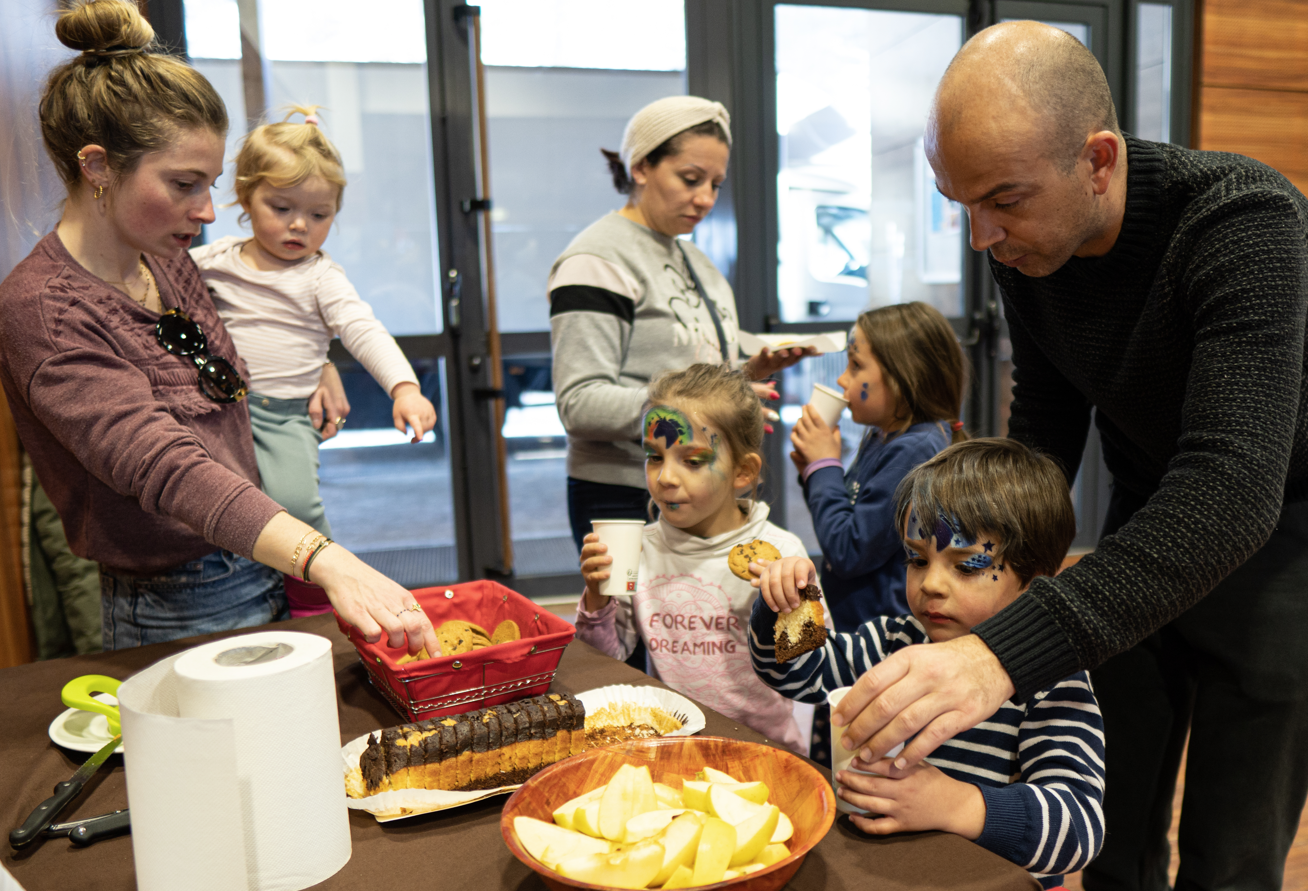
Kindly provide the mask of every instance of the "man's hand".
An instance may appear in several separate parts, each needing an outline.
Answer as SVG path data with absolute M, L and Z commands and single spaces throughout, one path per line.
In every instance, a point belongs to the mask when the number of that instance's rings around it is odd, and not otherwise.
M 832 714 L 832 726 L 843 727 L 846 749 L 864 746 L 858 757 L 869 763 L 880 759 L 895 745 L 913 738 L 893 763 L 900 771 L 916 764 L 950 738 L 992 716 L 1015 692 L 1014 685 L 997 658 L 979 637 L 971 634 L 951 641 L 910 646 L 896 652 L 861 676 Z
M 923 763 L 898 771 L 887 758 L 868 765 L 856 759 L 850 766 L 856 769 L 841 771 L 836 778 L 843 787 L 838 793 L 845 801 L 871 813 L 871 817 L 851 814 L 851 820 L 859 829 L 870 834 L 885 834 L 909 831 L 940 830 L 955 833 L 971 840 L 978 838 L 984 829 L 986 810 L 984 798 L 977 786 L 951 778 L 933 766 Z M 872 771 L 883 776 L 869 776 L 854 770 Z
M 351 409 L 337 368 L 330 363 L 323 366 L 319 386 L 311 396 L 308 405 L 308 412 L 313 426 L 321 432 L 324 440 L 334 437 L 349 414 Z

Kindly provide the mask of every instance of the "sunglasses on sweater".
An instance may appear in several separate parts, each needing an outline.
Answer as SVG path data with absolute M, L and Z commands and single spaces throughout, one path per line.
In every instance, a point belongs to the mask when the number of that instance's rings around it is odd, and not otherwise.
M 169 310 L 160 316 L 155 326 L 157 342 L 170 354 L 189 358 L 196 364 L 199 374 L 199 388 L 206 397 L 217 403 L 235 403 L 245 398 L 247 394 L 246 385 L 233 365 L 223 358 L 207 354 L 207 339 L 201 327 L 182 310 L 174 308 Z

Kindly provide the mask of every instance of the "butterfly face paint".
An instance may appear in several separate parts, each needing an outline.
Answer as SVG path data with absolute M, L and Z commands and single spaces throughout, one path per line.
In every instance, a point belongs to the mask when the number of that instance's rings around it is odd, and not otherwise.
M 646 412 L 644 420 L 645 440 L 661 440 L 666 448 L 671 448 L 676 444 L 687 445 L 693 441 L 693 428 L 690 422 L 682 412 L 669 406 L 654 406 Z

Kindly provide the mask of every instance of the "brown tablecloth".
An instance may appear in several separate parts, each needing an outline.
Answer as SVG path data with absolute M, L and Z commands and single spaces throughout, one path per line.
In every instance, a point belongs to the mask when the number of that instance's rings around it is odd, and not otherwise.
M 353 856 L 340 872 L 315 888 L 354 889 L 437 886 L 447 889 L 544 889 L 539 877 L 513 857 L 500 836 L 499 817 L 505 798 L 499 797 L 444 812 L 381 824 L 364 812 L 350 811 Z M 20 824 L 88 755 L 59 748 L 47 736 L 48 725 L 64 709 L 58 693 L 68 680 L 89 673 L 125 678 L 166 656 L 222 634 L 171 643 L 27 665 L 0 671 L 0 800 L 0 827 L 6 832 Z M 1038 886 L 1024 870 L 959 837 L 942 833 L 917 833 L 884 838 L 866 838 L 843 817 L 809 856 L 788 887 L 795 889 L 905 889 L 960 888 L 969 891 L 1031 891 Z M 6 847 L 4 866 L 30 891 L 89 889 L 112 891 L 136 887 L 131 842 L 128 835 L 79 849 L 65 839 L 43 839 L 20 853 Z M 333 641 L 342 744 L 374 729 L 401 723 L 393 709 L 369 683 L 352 645 L 338 632 L 330 615 L 294 620 L 278 627 L 322 634 Z M 575 640 L 563 655 L 553 689 L 574 693 L 615 683 L 655 684 L 659 682 Z M 127 806 L 122 756 L 112 756 L 58 820 L 65 821 L 101 814 Z M 706 708 L 706 733 L 764 743 L 763 736 Z

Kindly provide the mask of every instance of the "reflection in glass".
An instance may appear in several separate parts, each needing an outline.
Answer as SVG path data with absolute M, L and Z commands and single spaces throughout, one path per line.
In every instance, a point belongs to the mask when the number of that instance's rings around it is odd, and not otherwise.
M 781 5 L 776 8 L 776 70 L 777 126 L 780 139 L 778 281 L 782 322 L 851 320 L 870 307 L 921 299 L 950 316 L 961 316 L 962 221 L 959 208 L 939 195 L 922 149 L 923 129 L 937 82 L 961 44 L 964 23 L 959 16 L 841 8 Z
M 1131 132 L 1141 138 L 1159 142 L 1170 142 L 1171 75 L 1172 69 L 1172 6 L 1164 4 L 1142 3 L 1138 7 L 1137 29 L 1135 119 Z

